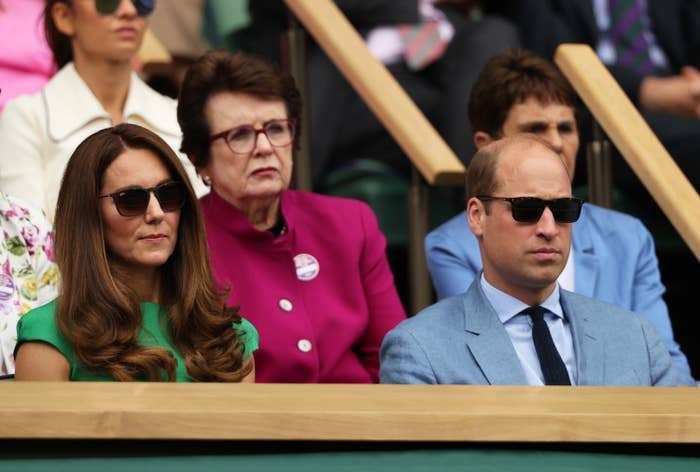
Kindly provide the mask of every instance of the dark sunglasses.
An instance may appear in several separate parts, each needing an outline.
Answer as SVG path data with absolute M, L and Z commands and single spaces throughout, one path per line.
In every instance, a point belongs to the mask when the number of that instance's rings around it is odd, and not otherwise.
M 133 188 L 122 190 L 106 195 L 101 195 L 97 198 L 103 198 L 112 197 L 118 212 L 121 216 L 128 217 L 140 216 L 146 213 L 150 200 L 150 194 L 153 192 L 161 208 L 165 212 L 170 212 L 178 210 L 184 206 L 186 195 L 185 189 L 182 182 L 171 181 L 149 188 Z
M 547 200 L 535 197 L 509 197 L 477 196 L 478 199 L 485 202 L 497 200 L 508 201 L 511 205 L 512 218 L 516 221 L 526 223 L 535 223 L 540 219 L 544 211 L 545 207 L 549 207 L 557 223 L 572 223 L 578 220 L 581 210 L 583 204 L 583 200 L 575 197 L 566 197 Z
M 114 14 L 118 8 L 122 0 L 95 0 L 95 5 L 97 12 L 101 15 L 105 16 Z M 148 16 L 153 12 L 155 5 L 155 0 L 131 0 L 137 11 L 137 15 L 143 17 Z

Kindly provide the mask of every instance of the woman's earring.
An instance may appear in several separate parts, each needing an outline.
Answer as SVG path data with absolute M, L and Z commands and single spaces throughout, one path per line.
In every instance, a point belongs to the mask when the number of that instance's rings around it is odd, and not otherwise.
M 211 179 L 209 176 L 205 175 L 201 175 L 201 178 L 205 185 L 207 186 L 211 186 Z

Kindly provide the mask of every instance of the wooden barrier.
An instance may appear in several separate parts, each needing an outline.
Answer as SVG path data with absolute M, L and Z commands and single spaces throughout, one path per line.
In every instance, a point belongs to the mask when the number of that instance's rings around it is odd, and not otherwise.
M 147 29 L 144 35 L 143 41 L 138 53 L 138 57 L 143 64 L 150 63 L 168 63 L 172 62 L 172 57 L 160 41 L 154 34 L 151 29 Z
M 578 44 L 563 44 L 556 50 L 555 61 L 574 87 L 584 102 L 641 181 L 649 191 L 696 257 L 700 260 L 700 197 L 688 180 L 609 72 L 589 46 Z
M 56 383 L 8 382 L 0 385 L 0 439 L 59 438 L 63 439 L 294 440 L 377 441 L 578 442 L 616 442 L 700 443 L 700 393 L 692 388 L 531 387 L 485 386 L 451 386 L 258 384 Z
M 430 184 L 464 184 L 464 167 L 410 98 L 382 64 L 372 56 L 361 37 L 334 3 L 330 0 L 284 0 L 287 5 L 355 89 L 409 157 L 413 164 Z

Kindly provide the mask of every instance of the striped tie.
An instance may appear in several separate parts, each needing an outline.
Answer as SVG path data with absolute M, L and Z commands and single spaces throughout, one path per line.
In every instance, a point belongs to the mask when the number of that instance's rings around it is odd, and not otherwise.
M 401 25 L 399 29 L 404 41 L 404 58 L 408 67 L 413 70 L 419 70 L 428 66 L 442 56 L 448 45 L 448 41 L 441 38 L 437 21 L 429 21 L 416 25 Z
M 638 0 L 608 0 L 611 24 L 609 38 L 612 45 L 615 49 L 617 58 L 617 65 L 633 69 L 640 75 L 645 76 L 653 72 L 655 68 L 649 53 L 650 44 L 645 34 L 645 29 L 642 6 Z

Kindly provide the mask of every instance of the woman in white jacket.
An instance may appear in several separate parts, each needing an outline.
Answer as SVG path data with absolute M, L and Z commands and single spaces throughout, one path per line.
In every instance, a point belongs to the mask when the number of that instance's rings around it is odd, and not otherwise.
M 8 102 L 0 119 L 0 190 L 34 203 L 43 209 L 52 221 L 61 179 L 68 159 L 79 143 L 98 130 L 124 122 L 140 124 L 155 132 L 177 151 L 180 144 L 181 133 L 176 118 L 176 102 L 150 89 L 132 70 L 131 61 L 138 51 L 147 25 L 147 16 L 152 12 L 155 0 L 47 0 L 44 15 L 46 35 L 59 71 L 38 94 L 20 97 Z M 192 167 L 185 157 L 180 156 L 199 195 L 205 192 L 205 186 L 196 178 Z

